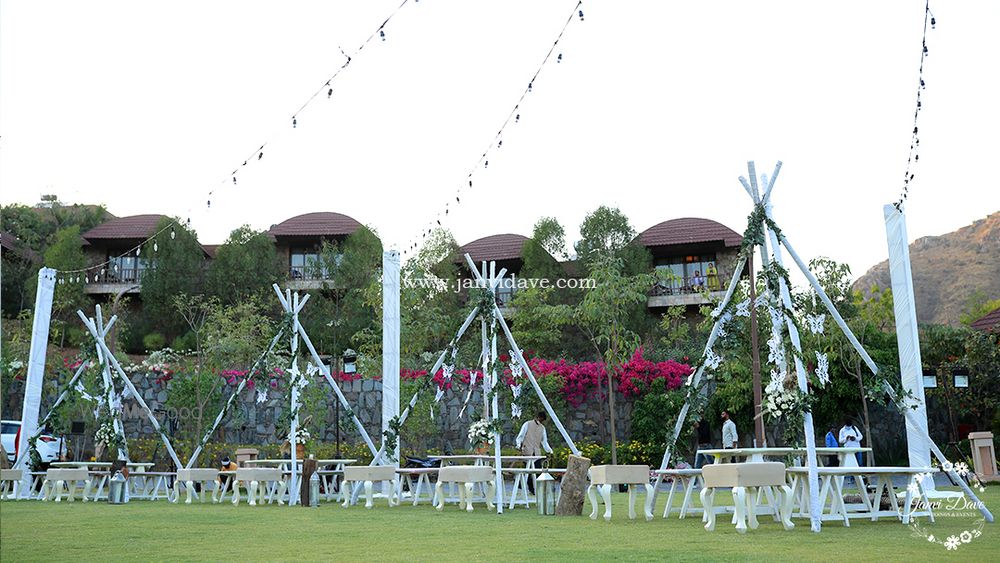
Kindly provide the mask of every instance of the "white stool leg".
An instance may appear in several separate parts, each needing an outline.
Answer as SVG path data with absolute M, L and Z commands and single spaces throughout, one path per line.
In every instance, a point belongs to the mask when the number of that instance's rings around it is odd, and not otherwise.
M 587 487 L 587 495 L 592 505 L 592 512 L 590 516 L 591 520 L 596 520 L 598 513 L 598 506 L 596 490 L 596 486 L 592 484 Z
M 793 505 L 793 496 L 790 486 L 785 485 L 780 488 L 781 493 L 780 506 L 780 520 L 785 530 L 790 530 L 795 527 L 790 518 Z
M 706 519 L 705 529 L 710 532 L 714 531 L 716 520 L 716 515 L 713 505 L 714 489 L 706 488 L 701 489 L 700 496 L 704 511 L 705 521 Z
M 495 497 L 496 493 L 496 487 L 494 482 L 490 481 L 487 485 L 486 503 L 489 510 L 493 510 L 494 508 L 493 498 Z
M 443 485 L 441 481 L 438 481 L 435 486 L 435 496 L 432 502 L 436 502 L 435 507 L 438 512 L 442 511 L 444 507 L 444 498 Z
M 736 527 L 737 532 L 742 533 L 746 533 L 747 529 L 746 518 L 746 508 L 747 504 L 746 495 L 746 491 L 744 487 L 734 487 L 732 490 L 734 500 Z
M 56 483 L 56 489 L 55 487 L 56 495 L 55 502 L 61 502 L 62 494 L 62 490 L 64 482 L 63 480 L 57 480 Z
M 761 489 L 758 487 L 755 495 L 751 493 L 746 495 L 747 508 L 749 524 L 749 529 L 757 529 L 759 525 L 756 512 L 757 510 L 757 503 L 761 498 Z
M 239 481 L 234 477 L 232 481 L 232 497 L 233 495 L 232 504 L 236 507 L 239 503 L 240 496 L 239 485 Z
M 363 485 L 366 497 L 365 509 L 371 509 L 373 506 L 373 482 L 369 480 L 365 480 Z
M 342 505 L 345 509 L 349 506 L 352 498 L 352 481 L 343 480 L 341 484 L 341 496 L 343 500 Z
M 629 515 L 629 519 L 633 520 L 636 518 L 635 503 L 635 490 L 633 484 L 628 484 L 627 487 L 628 493 Z
M 610 521 L 612 516 L 611 491 L 611 484 L 604 484 L 599 487 L 600 493 L 605 506 L 604 520 Z
M 474 494 L 473 494 L 475 483 L 469 482 L 464 484 L 465 491 L 466 497 L 466 510 L 471 513 L 474 510 L 473 503 Z
M 644 503 L 645 517 L 647 521 L 651 521 L 653 518 L 653 503 L 655 503 L 655 487 L 647 482 L 645 485 L 646 494 L 646 498 Z
M 190 480 L 185 482 L 186 490 L 187 494 L 185 504 L 192 504 L 192 498 L 194 490 L 194 482 Z
M 39 496 L 44 503 L 50 500 L 50 492 L 52 484 L 48 479 L 45 479 L 42 484 L 41 488 L 39 492 Z

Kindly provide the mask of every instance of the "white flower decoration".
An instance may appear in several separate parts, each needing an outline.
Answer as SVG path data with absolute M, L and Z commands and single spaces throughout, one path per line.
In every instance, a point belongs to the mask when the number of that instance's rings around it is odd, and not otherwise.
M 963 531 L 960 535 L 960 541 L 963 543 L 969 543 L 972 541 L 973 537 L 971 532 L 967 531 Z
M 916 482 L 911 482 L 907 487 L 908 492 L 911 494 L 915 495 L 919 495 L 919 487 Z
M 948 472 L 952 471 L 954 469 L 954 465 L 949 461 L 944 461 L 941 466 L 943 471 Z
M 257 390 L 256 400 L 256 404 L 260 404 L 266 402 L 267 398 L 267 393 L 261 389 Z
M 954 466 L 955 472 L 959 475 L 964 477 L 969 473 L 969 469 L 968 465 L 964 462 L 957 462 Z
M 706 367 L 711 370 L 714 370 L 720 366 L 723 359 L 718 355 L 712 349 L 708 349 L 706 353 L 704 362 Z
M 960 544 L 960 539 L 955 536 L 949 536 L 946 540 L 944 546 L 949 550 L 957 550 Z
M 751 316 L 749 311 L 750 307 L 750 300 L 748 299 L 737 304 L 735 310 L 735 314 L 738 316 L 747 317 Z

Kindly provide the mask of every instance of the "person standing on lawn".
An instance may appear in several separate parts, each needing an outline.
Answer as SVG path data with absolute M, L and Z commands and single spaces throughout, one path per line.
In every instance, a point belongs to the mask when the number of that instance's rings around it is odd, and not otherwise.
M 515 441 L 515 445 L 523 456 L 540 456 L 544 452 L 551 454 L 553 450 L 548 443 L 546 429 L 544 424 L 547 419 L 547 414 L 543 411 L 537 414 L 533 419 L 526 422 L 522 425 Z M 534 495 L 534 477 L 528 480 L 529 491 Z M 533 460 L 526 463 L 526 467 L 532 468 L 536 466 Z
M 836 427 L 831 426 L 825 437 L 825 447 L 832 448 L 840 447 L 839 446 Z M 828 455 L 826 465 L 829 467 L 836 467 L 838 463 L 836 455 Z
M 843 425 L 839 432 L 839 440 L 842 446 L 846 448 L 860 448 L 863 435 L 851 421 L 849 418 L 845 418 Z M 862 464 L 862 457 L 861 452 L 857 452 L 856 455 L 859 467 Z
M 734 449 L 738 447 L 738 435 L 735 423 L 730 418 L 729 412 L 723 409 L 721 416 L 723 421 L 722 436 L 722 445 L 724 449 Z

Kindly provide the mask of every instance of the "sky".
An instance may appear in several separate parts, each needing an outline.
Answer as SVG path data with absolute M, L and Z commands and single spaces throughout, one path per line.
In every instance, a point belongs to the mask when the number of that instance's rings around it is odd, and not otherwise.
M 343 212 L 374 228 L 387 246 L 403 247 L 439 217 L 461 244 L 494 233 L 529 234 L 540 216 L 555 216 L 574 242 L 585 214 L 604 204 L 621 208 L 638 233 L 666 219 L 706 216 L 742 233 L 752 204 L 737 179 L 753 159 L 760 174 L 784 162 L 772 196 L 775 219 L 803 258 L 826 256 L 849 264 L 856 276 L 887 257 L 882 206 L 898 199 L 910 144 L 924 12 L 924 0 L 813 2 L 587 2 L 571 23 L 495 151 L 456 204 L 455 195 L 500 128 L 577 3 L 573 0 L 409 0 L 365 49 L 356 50 L 402 0 L 261 2 L 255 1 L 102 2 L 5 0 L 0 6 L 0 203 L 36 204 L 42 194 L 55 194 L 65 203 L 104 203 L 112 214 L 162 213 L 190 219 L 203 244 L 220 243 L 242 223 L 261 230 L 302 212 Z M 998 1 L 931 2 L 937 25 L 928 35 L 919 160 L 906 207 L 910 239 L 949 232 L 1000 210 L 997 164 L 1000 144 Z M 345 61 L 342 49 L 353 61 L 305 110 L 291 117 Z M 264 157 L 241 166 L 248 155 L 265 142 Z

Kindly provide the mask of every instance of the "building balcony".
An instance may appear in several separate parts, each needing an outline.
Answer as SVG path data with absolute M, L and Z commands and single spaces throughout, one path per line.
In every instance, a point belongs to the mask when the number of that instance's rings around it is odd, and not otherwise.
M 708 278 L 703 276 L 697 277 L 676 278 L 672 280 L 662 281 L 655 284 L 649 293 L 647 301 L 647 308 L 662 308 L 676 306 L 697 306 L 709 304 L 719 300 L 725 295 L 724 280 L 729 280 L 731 276 L 721 272 L 716 276 Z
M 141 288 L 141 280 L 147 268 L 120 268 L 116 269 L 112 267 L 97 274 L 84 285 L 84 293 L 91 295 L 118 295 L 139 293 Z

